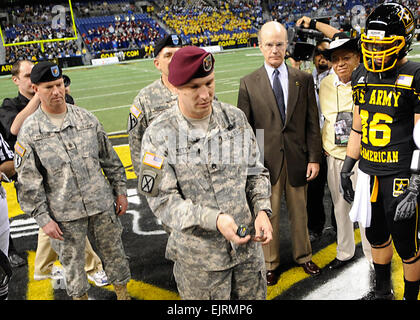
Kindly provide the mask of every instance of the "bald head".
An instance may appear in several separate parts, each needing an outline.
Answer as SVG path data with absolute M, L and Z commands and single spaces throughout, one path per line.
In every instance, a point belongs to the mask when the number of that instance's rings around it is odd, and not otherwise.
M 282 35 L 286 36 L 286 41 L 287 39 L 287 31 L 285 27 L 280 23 L 276 21 L 270 21 L 266 23 L 265 23 L 258 32 L 258 40 L 260 44 L 262 40 L 262 36 L 273 33 L 282 33 Z
M 274 68 L 278 68 L 284 61 L 287 45 L 287 30 L 283 25 L 275 21 L 271 21 L 264 24 L 261 28 L 258 34 L 259 47 L 264 56 L 265 62 Z

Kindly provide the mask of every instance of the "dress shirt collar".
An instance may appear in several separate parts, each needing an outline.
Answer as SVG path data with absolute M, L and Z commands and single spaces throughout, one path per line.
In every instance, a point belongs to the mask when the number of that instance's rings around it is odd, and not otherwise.
M 279 72 L 279 77 L 282 78 L 286 78 L 287 80 L 288 75 L 288 71 L 285 63 L 283 60 L 283 62 L 277 69 Z M 264 65 L 270 80 L 272 83 L 273 77 L 273 75 L 275 68 L 274 68 L 266 63 L 265 61 L 264 64 Z
M 318 79 L 320 83 L 325 77 L 331 74 L 334 74 L 334 71 L 332 67 L 331 68 L 323 72 L 319 73 L 318 72 L 316 68 L 314 68 L 312 73 L 314 80 L 317 79 Z
M 346 83 L 344 83 L 340 80 L 339 79 L 337 75 L 335 73 L 334 76 L 334 86 L 337 87 L 341 85 L 343 86 L 347 86 L 351 85 L 351 81 L 350 81 Z

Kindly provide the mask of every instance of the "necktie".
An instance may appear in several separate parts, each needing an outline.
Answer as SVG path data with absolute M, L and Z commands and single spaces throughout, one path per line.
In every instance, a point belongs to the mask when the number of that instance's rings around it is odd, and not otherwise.
M 285 119 L 285 107 L 283 91 L 280 83 L 279 76 L 279 72 L 276 68 L 274 71 L 273 89 L 277 102 L 277 103 L 283 123 L 284 125 Z

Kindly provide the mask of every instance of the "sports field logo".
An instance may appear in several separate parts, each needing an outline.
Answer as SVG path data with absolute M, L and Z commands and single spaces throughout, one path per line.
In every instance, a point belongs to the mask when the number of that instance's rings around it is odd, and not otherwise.
M 409 184 L 409 179 L 405 178 L 403 179 L 399 178 L 395 178 L 393 184 L 393 196 L 396 197 L 397 197 L 403 193 L 408 186 Z
M 53 18 L 49 21 L 40 23 L 37 24 L 45 26 L 46 25 L 50 26 L 52 31 L 60 31 L 54 33 L 59 34 L 66 34 L 62 37 L 44 39 L 40 38 L 27 41 L 27 40 L 14 42 L 7 34 L 6 30 L 3 30 L 0 24 L 0 33 L 3 45 L 3 46 L 8 47 L 22 45 L 26 45 L 39 43 L 41 44 L 49 42 L 57 42 L 62 41 L 77 40 L 77 33 L 71 2 L 71 0 L 68 0 L 68 7 L 61 4 L 57 5 L 51 4 L 49 15 Z M 72 31 L 70 37 L 67 32 L 63 32 L 68 29 Z M 68 22 L 70 22 L 72 26 L 68 26 Z

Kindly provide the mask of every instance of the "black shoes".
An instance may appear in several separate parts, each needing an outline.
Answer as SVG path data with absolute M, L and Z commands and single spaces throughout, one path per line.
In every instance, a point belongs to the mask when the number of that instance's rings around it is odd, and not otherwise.
M 353 260 L 351 259 L 344 261 L 340 260 L 336 258 L 328 265 L 328 269 L 333 270 L 335 270 L 343 267 L 349 263 Z
M 13 268 L 15 268 L 23 266 L 27 264 L 26 260 L 19 256 L 17 253 L 13 252 L 9 254 L 9 258 L 10 264 Z

